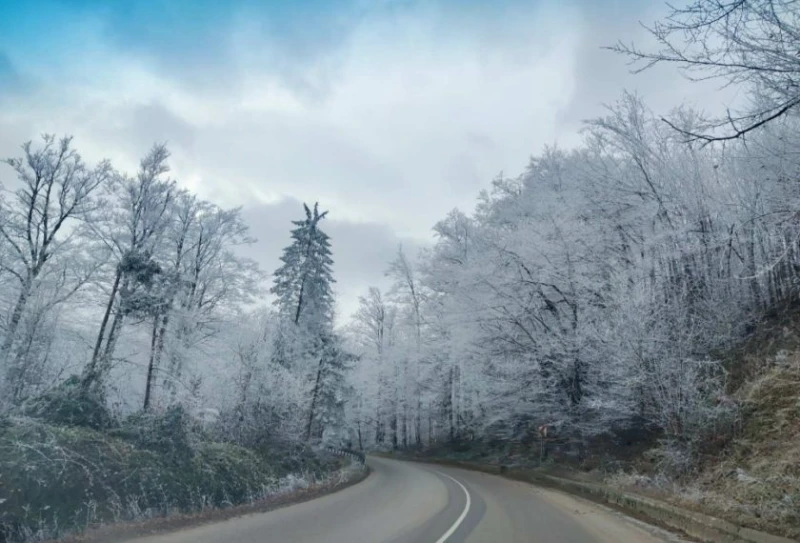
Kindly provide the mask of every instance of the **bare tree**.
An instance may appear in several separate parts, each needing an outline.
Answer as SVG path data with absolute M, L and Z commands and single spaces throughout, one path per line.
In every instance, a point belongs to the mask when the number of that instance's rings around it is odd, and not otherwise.
M 396 405 L 397 387 L 390 385 L 395 370 L 389 366 L 395 361 L 392 353 L 396 308 L 386 302 L 380 290 L 375 287 L 370 287 L 366 296 L 359 297 L 359 307 L 353 318 L 351 329 L 355 337 L 357 346 L 364 350 L 356 377 L 358 380 L 355 419 L 361 437 L 361 424 L 373 423 L 375 443 L 383 443 L 386 435 L 385 424 L 389 418 L 389 428 L 396 430 Z M 396 442 L 396 433 L 389 437 Z
M 414 340 L 414 373 L 413 392 L 415 400 L 415 416 L 414 420 L 415 440 L 418 447 L 422 442 L 422 427 L 421 422 L 422 412 L 421 357 L 423 317 L 422 312 L 423 297 L 420 285 L 413 266 L 400 246 L 396 257 L 390 264 L 386 274 L 395 281 L 391 291 L 392 296 L 407 307 L 410 313 Z M 402 432 L 406 435 L 408 401 L 403 401 L 403 425 Z
M 387 324 L 392 318 L 392 308 L 386 305 L 380 290 L 376 287 L 370 287 L 366 297 L 359 297 L 359 307 L 353 318 L 358 325 L 356 332 L 363 342 L 372 346 L 379 357 L 383 354 L 386 346 Z
M 19 187 L 10 200 L 0 200 L 0 238 L 8 250 L 9 258 L 0 262 L 0 274 L 8 274 L 17 280 L 18 289 L 0 348 L 0 365 L 5 366 L 9 363 L 26 307 L 40 280 L 49 272 L 54 272 L 57 285 L 56 294 L 48 303 L 53 306 L 64 301 L 85 283 L 85 277 L 71 281 L 68 256 L 76 250 L 74 242 L 80 226 L 70 222 L 84 220 L 97 204 L 92 194 L 112 176 L 109 162 L 104 161 L 94 168 L 89 168 L 71 146 L 72 137 L 64 137 L 58 140 L 52 135 L 43 135 L 43 146 L 37 149 L 29 141 L 23 145 L 24 157 L 8 159 L 4 162 L 16 171 Z M 14 383 L 25 371 L 24 367 L 7 368 L 6 384 L 16 388 Z M 15 365 L 24 364 L 24 359 L 19 359 Z
M 154 274 L 161 272 L 160 267 L 153 257 L 159 249 L 169 222 L 175 193 L 175 181 L 162 178 L 168 171 L 167 161 L 169 154 L 164 145 L 155 145 L 140 164 L 140 169 L 136 177 L 118 176 L 114 183 L 112 190 L 115 206 L 109 211 L 105 221 L 95 226 L 95 232 L 114 257 L 116 262 L 113 281 L 92 356 L 84 371 L 83 385 L 85 389 L 100 383 L 109 370 L 117 340 L 126 314 L 140 310 L 140 301 L 137 297 L 141 287 L 149 288 Z
M 234 254 L 233 249 L 253 242 L 239 209 L 223 210 L 208 202 L 202 202 L 189 194 L 177 198 L 175 218 L 167 236 L 171 245 L 172 259 L 166 296 L 159 312 L 155 316 L 145 395 L 145 410 L 149 402 L 151 385 L 155 382 L 155 372 L 160 370 L 168 333 L 172 342 L 164 377 L 164 385 L 174 397 L 184 369 L 186 354 L 197 341 L 207 338 L 214 333 L 213 321 L 227 308 L 251 301 L 259 292 L 258 282 L 262 277 L 252 261 Z
M 658 64 L 677 64 L 690 80 L 719 79 L 726 85 L 744 85 L 755 94 L 751 112 L 739 113 L 728 111 L 725 116 L 708 122 L 704 129 L 688 130 L 663 119 L 685 134 L 690 141 L 697 140 L 708 142 L 736 139 L 794 110 L 800 103 L 800 6 L 795 0 L 696 0 L 686 6 L 674 7 L 665 20 L 647 28 L 661 46 L 656 51 L 648 51 L 620 42 L 608 49 L 627 55 L 638 67 L 634 72 L 640 72 Z M 727 128 L 727 132 L 719 133 L 721 128 Z

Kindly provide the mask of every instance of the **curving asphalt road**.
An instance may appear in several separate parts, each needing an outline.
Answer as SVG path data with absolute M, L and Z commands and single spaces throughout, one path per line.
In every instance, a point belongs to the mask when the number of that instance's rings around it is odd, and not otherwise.
M 365 481 L 335 493 L 307 502 L 265 513 L 253 514 L 163 535 L 135 539 L 136 543 L 392 543 L 522 543 L 648 543 L 679 540 L 666 533 L 585 501 L 557 492 L 487 474 L 453 468 L 412 463 L 380 458 L 368 458 L 372 472 Z

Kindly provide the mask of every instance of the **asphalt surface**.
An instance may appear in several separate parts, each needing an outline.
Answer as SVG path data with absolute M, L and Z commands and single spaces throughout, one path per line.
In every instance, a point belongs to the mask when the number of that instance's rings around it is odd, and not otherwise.
M 668 534 L 591 503 L 557 492 L 487 474 L 452 468 L 377 458 L 368 458 L 372 473 L 362 482 L 335 493 L 307 502 L 264 513 L 248 515 L 167 534 L 136 539 L 135 543 L 373 543 L 513 543 L 524 542 L 547 543 L 648 543 L 679 540 Z

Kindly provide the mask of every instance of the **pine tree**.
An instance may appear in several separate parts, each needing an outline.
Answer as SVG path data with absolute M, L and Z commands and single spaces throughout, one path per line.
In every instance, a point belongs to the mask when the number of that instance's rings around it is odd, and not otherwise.
M 321 439 L 326 429 L 332 430 L 336 433 L 341 435 L 343 430 L 340 426 L 344 419 L 344 409 L 345 399 L 351 391 L 347 384 L 346 373 L 351 367 L 356 358 L 342 348 L 341 341 L 337 336 L 326 334 L 321 339 L 321 346 L 311 401 L 311 406 L 306 424 L 306 439 Z
M 292 242 L 285 250 L 281 259 L 283 263 L 274 274 L 274 285 L 270 290 L 277 298 L 275 303 L 284 322 L 291 322 L 299 327 L 307 337 L 317 338 L 331 329 L 333 319 L 334 305 L 332 285 L 335 281 L 332 275 L 332 259 L 329 236 L 319 229 L 318 223 L 327 215 L 327 211 L 319 214 L 318 204 L 314 205 L 313 211 L 304 203 L 306 219 L 292 222 L 297 227 L 291 232 Z
M 326 428 L 335 427 L 343 418 L 343 399 L 348 356 L 341 348 L 339 339 L 333 334 L 334 303 L 333 294 L 332 256 L 329 237 L 319 227 L 319 222 L 328 214 L 319 212 L 318 203 L 311 209 L 304 204 L 306 219 L 292 222 L 295 226 L 291 233 L 292 243 L 284 250 L 281 267 L 274 273 L 274 284 L 270 292 L 276 296 L 275 304 L 280 318 L 280 327 L 273 350 L 273 362 L 305 372 L 309 383 L 308 412 L 306 423 L 306 439 L 319 439 Z

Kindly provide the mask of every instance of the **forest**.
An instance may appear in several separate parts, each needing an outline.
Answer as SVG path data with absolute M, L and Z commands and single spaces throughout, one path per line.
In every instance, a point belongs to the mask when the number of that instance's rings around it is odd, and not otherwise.
M 23 488 L 38 476 L 18 469 L 45 455 L 43 465 L 80 463 L 64 443 L 80 441 L 70 429 L 78 428 L 150 450 L 174 450 L 173 436 L 182 435 L 188 450 L 230 446 L 229 455 L 269 450 L 270 458 L 295 458 L 288 472 L 306 469 L 317 444 L 370 451 L 485 449 L 537 457 L 542 427 L 558 438 L 557 453 L 573 462 L 587 458 L 600 438 L 657 436 L 657 470 L 673 478 L 692 471 L 710 443 L 735 438 L 743 408 L 731 392 L 733 373 L 723 354 L 751 335 L 766 312 L 796 302 L 800 266 L 799 165 L 800 8 L 790 0 L 697 0 L 650 28 L 658 46 L 644 51 L 622 42 L 609 47 L 639 70 L 666 63 L 690 76 L 740 88 L 748 99 L 739 109 L 711 116 L 680 103 L 669 112 L 653 112 L 636 93 L 625 92 L 599 117 L 585 122 L 580 145 L 568 149 L 551 146 L 537 152 L 518 176 L 497 175 L 469 212 L 455 209 L 433 226 L 434 244 L 414 255 L 401 248 L 385 268 L 392 288 L 365 290 L 354 315 L 336 315 L 334 263 L 336 241 L 325 233 L 324 201 L 300 208 L 278 270 L 261 270 L 243 249 L 271 231 L 251 233 L 238 208 L 224 209 L 191 193 L 170 176 L 168 148 L 157 143 L 141 160 L 138 172 L 121 172 L 109 162 L 85 164 L 72 138 L 49 135 L 22 145 L 20 155 L 5 160 L 0 179 L 0 503 L 43 499 L 31 488 L 17 498 L 9 493 L 11 477 Z M 0 514 L 8 532 L 33 537 L 55 518 L 46 513 L 22 521 Z M 189 493 L 165 506 L 138 504 L 159 511 L 195 503 Z M 254 493 L 244 482 L 237 500 Z
M 663 48 L 649 53 L 621 43 L 610 48 L 630 58 L 642 71 L 657 63 L 676 63 L 694 79 L 712 78 L 748 89 L 752 98 L 743 111 L 712 119 L 684 104 L 663 115 L 651 111 L 639 96 L 626 92 L 601 117 L 585 122 L 582 144 L 575 149 L 544 148 L 517 177 L 498 176 L 480 196 L 474 213 L 454 210 L 434 226 L 436 245 L 414 261 L 401 251 L 387 269 L 395 284 L 389 292 L 369 289 L 348 330 L 359 354 L 356 395 L 346 413 L 368 446 L 411 447 L 452 440 L 536 441 L 541 425 L 562 437 L 570 455 L 580 457 L 593 437 L 631 429 L 658 433 L 663 439 L 663 469 L 679 473 L 689 467 L 698 448 L 709 439 L 730 433 L 738 416 L 737 402 L 727 394 L 730 377 L 721 355 L 748 335 L 767 310 L 795 300 L 798 270 L 798 123 L 796 115 L 798 61 L 791 49 L 800 13 L 793 2 L 698 2 L 678 10 L 651 30 Z

